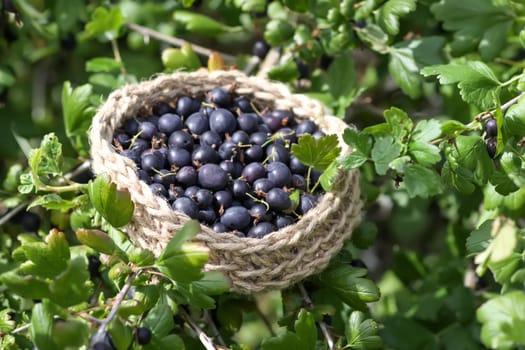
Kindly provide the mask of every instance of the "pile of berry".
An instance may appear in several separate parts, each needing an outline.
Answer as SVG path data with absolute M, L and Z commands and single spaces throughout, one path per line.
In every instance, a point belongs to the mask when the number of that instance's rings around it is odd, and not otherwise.
M 155 106 L 149 114 L 126 120 L 123 126 L 114 132 L 114 146 L 122 155 L 130 158 L 137 165 L 139 178 L 148 184 L 153 192 L 168 201 L 173 209 L 184 213 L 211 227 L 217 233 L 234 231 L 241 236 L 261 238 L 271 232 L 294 223 L 304 214 L 316 205 L 321 195 L 320 191 L 311 192 L 321 173 L 307 167 L 291 153 L 291 146 L 302 135 L 308 133 L 317 138 L 324 135 L 312 120 L 298 121 L 292 112 L 285 110 L 258 109 L 246 96 L 239 96 L 222 88 L 215 88 L 201 96 L 181 96 L 173 101 L 163 102 Z

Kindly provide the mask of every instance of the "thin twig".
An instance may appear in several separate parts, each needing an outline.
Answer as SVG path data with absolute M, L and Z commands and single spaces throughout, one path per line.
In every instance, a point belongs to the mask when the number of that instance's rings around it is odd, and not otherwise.
M 329 332 L 326 324 L 325 324 L 322 320 L 318 322 L 321 330 L 327 342 L 329 350 L 333 350 L 334 348 L 334 342 Z M 299 282 L 298 286 L 304 300 L 309 308 L 311 309 L 315 306 L 314 305 L 305 288 L 303 284 Z
M 131 23 L 128 23 L 126 26 L 131 30 L 135 31 L 149 37 L 180 47 L 187 43 L 191 45 L 192 49 L 197 53 L 204 56 L 210 56 L 214 52 L 218 52 L 215 50 L 211 50 L 202 46 L 197 45 L 182 39 L 173 37 L 159 32 L 146 27 Z M 236 57 L 225 53 L 219 52 L 220 55 L 227 61 L 231 63 L 236 61 Z
M 210 314 L 206 309 L 204 312 L 204 313 L 206 320 L 206 321 L 210 326 L 212 330 L 216 335 L 216 338 L 221 345 L 223 346 L 227 346 L 225 342 L 220 334 L 219 330 Z
M 256 56 L 252 56 L 249 60 L 247 66 L 245 67 L 243 71 L 246 75 L 250 75 L 257 67 L 261 62 L 260 58 Z
M 138 270 L 131 274 L 121 290 L 120 290 L 115 299 L 112 307 L 107 317 L 100 322 L 100 325 L 95 334 L 93 338 L 103 337 L 106 329 L 116 315 L 117 315 L 118 309 L 120 305 L 126 296 L 129 289 L 135 278 L 140 275 L 141 271 L 142 270 Z
M 7 223 L 8 221 L 18 213 L 24 209 L 26 208 L 30 201 L 29 200 L 25 200 L 27 201 L 24 201 L 0 218 L 0 227 Z
M 121 64 L 121 69 L 120 67 L 121 74 L 125 77 L 127 76 L 127 72 L 124 65 L 116 39 L 112 39 L 111 42 L 111 44 L 114 56 L 116 61 Z
M 11 330 L 11 334 L 15 334 L 20 333 L 24 331 L 25 331 L 30 328 L 31 324 L 27 324 L 25 325 L 15 329 L 12 332 Z
M 184 320 L 191 326 L 193 330 L 197 335 L 199 339 L 202 344 L 206 349 L 207 350 L 218 350 L 218 349 L 214 344 L 211 338 L 207 336 L 205 332 L 195 323 L 183 308 L 180 308 L 179 311 Z
M 260 66 L 258 74 L 257 72 L 257 77 L 264 78 L 266 78 L 269 71 L 279 62 L 281 55 L 280 56 L 280 51 L 276 48 L 272 48 L 267 54 L 265 58 L 261 63 Z
M 269 331 L 272 337 L 273 337 L 277 336 L 275 332 L 272 327 L 271 323 L 270 322 L 266 316 L 262 311 L 257 303 L 256 302 L 256 306 L 255 310 L 257 314 L 261 319 Z

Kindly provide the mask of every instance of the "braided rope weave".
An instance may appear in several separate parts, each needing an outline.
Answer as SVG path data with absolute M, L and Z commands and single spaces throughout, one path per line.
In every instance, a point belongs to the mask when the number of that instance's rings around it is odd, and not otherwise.
M 158 256 L 170 239 L 189 219 L 186 215 L 172 210 L 169 204 L 152 193 L 148 185 L 138 179 L 135 163 L 118 154 L 112 145 L 114 130 L 123 124 L 124 120 L 136 116 L 140 110 L 162 100 L 176 99 L 178 96 L 208 91 L 217 86 L 233 88 L 236 94 L 247 96 L 258 105 L 276 109 L 288 109 L 293 111 L 298 119 L 312 119 L 327 133 L 335 133 L 340 136 L 347 125 L 337 118 L 324 116 L 323 107 L 317 102 L 303 95 L 291 94 L 285 85 L 245 75 L 235 71 L 201 71 L 192 73 L 177 73 L 170 75 L 161 75 L 152 80 L 126 86 L 112 93 L 96 114 L 90 131 L 91 153 L 95 173 L 107 173 L 119 188 L 127 188 L 135 205 L 134 216 L 124 229 L 134 243 L 151 250 Z M 340 249 L 360 219 L 361 205 L 359 187 L 359 173 L 355 171 L 341 172 L 332 191 L 325 194 L 319 203 L 296 223 L 274 232 L 261 239 L 239 237 L 231 233 L 216 234 L 211 228 L 201 225 L 201 230 L 196 239 L 210 247 L 210 259 L 204 269 L 224 272 L 231 282 L 232 290 L 240 293 L 251 294 L 273 289 L 283 289 L 313 274 L 320 272 L 328 265 L 329 261 Z M 340 145 L 344 152 L 350 152 L 348 147 L 340 138 Z

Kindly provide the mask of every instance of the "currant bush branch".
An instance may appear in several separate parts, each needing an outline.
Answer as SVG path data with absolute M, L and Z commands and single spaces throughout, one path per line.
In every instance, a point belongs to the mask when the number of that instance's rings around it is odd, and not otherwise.
M 328 327 L 322 320 L 318 322 L 320 328 L 327 342 L 328 348 L 331 350 L 335 349 L 334 348 L 334 342 L 328 330 Z M 308 308 L 312 309 L 314 306 L 313 302 L 309 296 L 303 284 L 299 282 L 298 287 L 305 302 L 308 307 Z
M 193 321 L 189 315 L 185 310 L 181 308 L 180 311 L 182 318 L 190 325 L 193 330 L 197 335 L 200 341 L 205 348 L 207 350 L 218 350 L 218 349 L 214 344 L 211 338 Z
M 116 315 L 117 315 L 118 309 L 126 296 L 134 280 L 141 274 L 142 270 L 138 270 L 130 274 L 126 282 L 115 298 L 113 305 L 107 317 L 101 321 L 99 327 L 94 335 L 94 338 L 103 336 L 108 326 Z
M 187 43 L 190 44 L 193 50 L 194 51 L 204 56 L 210 56 L 214 51 L 217 52 L 216 50 L 211 50 L 205 47 L 194 44 L 185 40 L 167 35 L 146 27 L 138 25 L 139 24 L 127 23 L 127 28 L 131 30 L 160 41 L 180 47 Z M 235 57 L 225 53 L 219 52 L 220 55 L 227 61 L 231 63 L 236 61 Z

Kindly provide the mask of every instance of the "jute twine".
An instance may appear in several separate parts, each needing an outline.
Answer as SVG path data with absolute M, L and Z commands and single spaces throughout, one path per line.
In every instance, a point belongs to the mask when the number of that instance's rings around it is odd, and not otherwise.
M 170 239 L 189 219 L 186 215 L 172 210 L 169 203 L 152 193 L 148 185 L 139 180 L 134 162 L 118 154 L 112 145 L 112 141 L 115 129 L 123 125 L 124 120 L 135 117 L 139 111 L 162 101 L 175 100 L 178 96 L 206 92 L 215 87 L 233 88 L 236 94 L 247 96 L 258 105 L 271 108 L 292 110 L 298 119 L 312 119 L 327 133 L 335 133 L 340 136 L 347 125 L 338 119 L 325 116 L 323 108 L 319 103 L 303 95 L 291 94 L 285 85 L 254 77 L 249 77 L 237 71 L 201 71 L 192 73 L 177 73 L 169 75 L 161 75 L 152 80 L 126 86 L 112 93 L 96 114 L 90 131 L 91 153 L 95 173 L 107 173 L 119 188 L 128 189 L 135 206 L 133 218 L 124 229 L 134 243 L 151 250 L 158 255 Z M 210 257 L 205 269 L 209 271 L 221 271 L 230 279 L 232 290 L 244 294 L 251 294 L 268 290 L 285 288 L 325 269 L 331 258 L 340 251 L 344 242 L 351 234 L 360 219 L 361 205 L 359 187 L 359 173 L 355 171 L 341 172 L 332 191 L 325 194 L 319 203 L 296 223 L 274 232 L 261 239 L 239 237 L 232 233 L 216 233 L 204 224 L 196 239 L 210 248 Z M 350 151 L 340 138 L 340 145 L 345 153 Z

